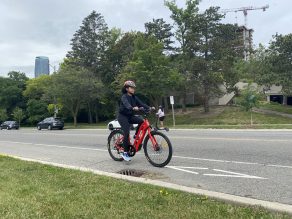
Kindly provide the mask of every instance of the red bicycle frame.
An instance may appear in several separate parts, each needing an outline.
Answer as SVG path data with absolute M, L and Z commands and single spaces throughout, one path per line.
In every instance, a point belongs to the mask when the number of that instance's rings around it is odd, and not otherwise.
M 147 133 L 149 133 L 148 134 L 154 148 L 157 144 L 157 143 L 156 139 L 152 136 L 151 131 L 151 127 L 149 122 L 147 118 L 145 118 L 142 124 L 141 124 L 139 129 L 137 133 L 134 141 L 133 146 L 137 153 L 141 148 L 141 146 Z M 123 140 L 124 136 L 119 139 L 118 138 L 118 142 L 123 142 Z M 115 145 L 120 149 L 122 149 L 123 148 L 118 145 Z M 129 142 L 131 143 L 130 139 L 130 135 L 129 138 Z

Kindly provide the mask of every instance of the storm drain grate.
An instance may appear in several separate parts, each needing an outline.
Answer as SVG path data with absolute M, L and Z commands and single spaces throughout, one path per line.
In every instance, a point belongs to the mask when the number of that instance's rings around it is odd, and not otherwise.
M 121 170 L 116 173 L 129 176 L 137 177 L 140 177 L 146 173 L 143 171 L 131 169 L 123 169 L 125 170 Z

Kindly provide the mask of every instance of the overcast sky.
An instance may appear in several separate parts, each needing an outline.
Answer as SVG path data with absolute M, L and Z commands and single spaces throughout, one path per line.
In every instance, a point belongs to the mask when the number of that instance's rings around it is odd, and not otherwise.
M 124 31 L 137 30 L 144 30 L 144 23 L 149 21 L 153 18 L 163 18 L 171 23 L 169 10 L 164 6 L 164 0 L 0 0 L 0 75 L 5 76 L 10 70 L 23 71 L 30 77 L 33 77 L 34 67 L 34 60 L 36 56 L 48 56 L 52 65 L 57 65 L 65 56 L 70 47 L 70 40 L 75 32 L 79 27 L 83 19 L 93 10 L 95 10 L 103 15 L 109 27 L 116 27 L 120 28 Z M 248 26 L 254 29 L 254 44 L 262 43 L 267 45 L 275 33 L 287 34 L 292 32 L 292 14 L 291 12 L 292 0 L 203 0 L 200 5 L 200 11 L 212 6 L 219 6 L 223 9 L 251 6 L 259 7 L 268 4 L 271 6 L 265 13 L 259 10 L 249 12 L 248 19 Z M 236 23 L 236 17 L 235 13 L 228 13 L 224 22 Z M 239 24 L 244 24 L 243 14 L 239 11 L 237 14 Z M 185 0 L 176 0 L 180 7 L 184 5 Z

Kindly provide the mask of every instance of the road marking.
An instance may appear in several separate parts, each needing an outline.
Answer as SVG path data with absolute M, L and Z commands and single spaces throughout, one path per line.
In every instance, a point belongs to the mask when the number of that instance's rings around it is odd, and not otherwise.
M 216 174 L 204 174 L 202 175 L 209 176 L 217 176 L 224 177 L 239 178 L 243 178 L 258 179 L 268 179 L 266 178 L 260 177 L 244 174 L 239 173 L 235 172 L 228 171 L 216 169 L 213 169 L 213 171 L 226 173 L 231 174 L 233 175 Z
M 217 169 L 211 169 L 216 172 L 226 173 L 228 174 L 215 174 L 205 173 L 200 175 L 209 176 L 223 177 L 238 178 L 255 179 L 268 179 L 266 178 L 260 177 L 251 175 L 243 174 L 235 172 L 228 171 Z M 184 172 L 192 174 L 199 175 L 199 173 L 194 171 L 189 170 L 189 169 L 200 170 L 210 170 L 209 168 L 199 167 L 192 167 L 174 166 L 167 166 L 167 168 L 168 168 Z
M 221 160 L 212 159 L 200 158 L 189 157 L 181 156 L 173 156 L 174 158 L 185 159 L 193 160 L 206 161 L 212 162 L 227 163 L 241 164 L 246 165 L 255 165 L 271 167 L 284 168 L 292 169 L 292 166 L 279 165 L 265 164 L 258 163 L 246 162 L 237 161 Z
M 107 150 L 101 149 L 92 148 L 88 148 L 80 146 L 72 147 L 73 146 L 57 145 L 50 145 L 46 144 L 32 143 L 17 142 L 7 141 L 0 141 L 2 143 L 8 143 L 19 144 L 26 145 L 41 146 L 48 147 L 65 148 L 70 149 L 83 150 L 87 150 L 98 151 L 107 152 Z
M 174 154 L 173 158 L 183 159 L 190 160 L 208 161 L 210 162 L 229 163 L 239 164 L 250 165 L 255 165 L 271 167 L 284 168 L 292 169 L 292 166 L 278 165 L 266 164 L 247 162 L 236 161 L 220 160 L 213 159 L 199 158 L 190 157 L 180 156 L 175 156 Z M 63 148 L 79 150 L 88 150 L 97 151 L 106 152 L 109 150 L 93 148 L 88 148 L 81 146 L 76 145 L 75 147 L 63 145 L 53 145 L 34 143 L 17 142 L 9 141 L 0 141 L 0 143 L 8 143 L 17 144 L 28 145 L 39 146 L 50 147 Z M 139 155 L 143 155 L 141 154 L 136 154 Z
M 185 136 L 173 136 L 169 135 L 170 139 L 187 139 L 204 140 L 209 140 L 232 141 L 248 141 L 265 142 L 292 142 L 292 140 L 290 139 L 265 139 L 247 138 L 233 138 L 213 137 L 211 138 L 207 137 L 203 137 Z

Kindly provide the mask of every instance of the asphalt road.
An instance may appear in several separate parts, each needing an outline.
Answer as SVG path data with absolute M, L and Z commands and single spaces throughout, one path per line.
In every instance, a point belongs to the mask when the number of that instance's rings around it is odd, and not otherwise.
M 269 201 L 273 201 L 292 205 L 292 131 L 258 131 L 236 130 L 171 130 L 168 135 L 172 142 L 174 149 L 173 159 L 166 168 L 154 168 L 146 160 L 142 150 L 133 159 L 130 164 L 123 162 L 116 162 L 111 159 L 107 151 L 106 142 L 109 131 L 105 130 L 73 130 L 55 131 L 23 129 L 19 131 L 0 131 L 0 153 L 58 163 L 95 169 L 110 172 L 117 172 L 123 169 L 133 169 L 147 171 L 148 177 L 187 186 Z

